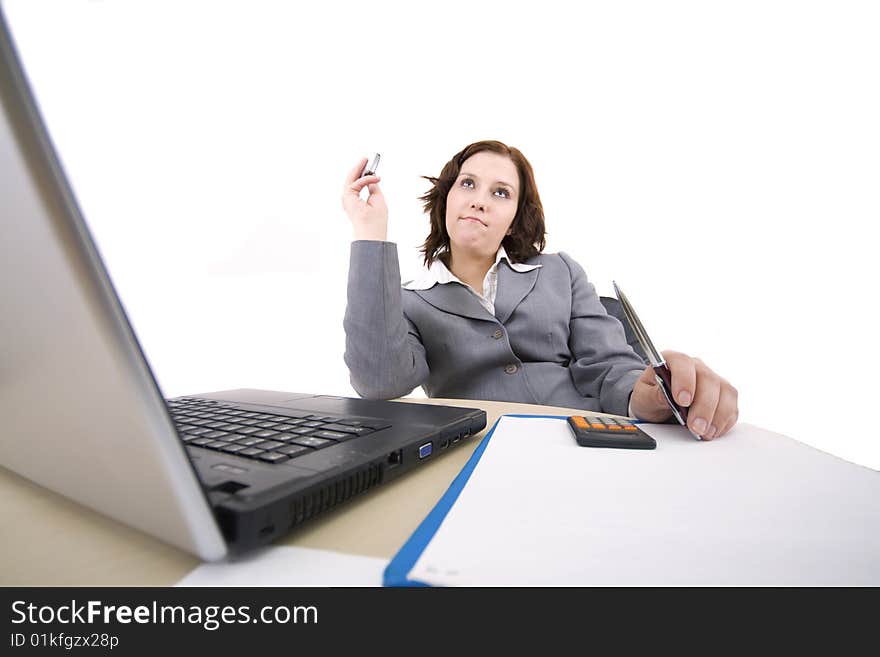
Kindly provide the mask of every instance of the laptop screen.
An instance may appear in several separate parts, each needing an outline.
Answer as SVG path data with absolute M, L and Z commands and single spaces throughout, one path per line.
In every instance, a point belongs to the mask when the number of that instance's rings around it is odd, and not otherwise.
M 0 122 L 0 170 L 4 179 L 0 213 L 4 238 L 0 243 L 0 340 L 0 415 L 3 419 L 0 464 L 40 484 L 207 559 L 220 558 L 226 550 L 198 480 L 169 419 L 162 397 L 92 240 L 29 89 L 5 16 L 0 12 L 0 88 L 3 113 Z

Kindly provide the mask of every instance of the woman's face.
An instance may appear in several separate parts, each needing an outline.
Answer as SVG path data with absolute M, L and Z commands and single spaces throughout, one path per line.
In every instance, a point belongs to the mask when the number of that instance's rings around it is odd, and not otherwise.
M 467 252 L 480 257 L 494 257 L 516 214 L 520 182 L 516 166 L 509 157 L 484 150 L 468 158 L 462 165 L 460 173 L 447 195 L 445 220 L 452 247 L 455 252 Z

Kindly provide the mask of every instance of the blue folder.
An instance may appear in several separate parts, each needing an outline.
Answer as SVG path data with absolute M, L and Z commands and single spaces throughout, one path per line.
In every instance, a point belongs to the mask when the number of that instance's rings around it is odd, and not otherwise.
M 498 419 L 472 455 L 462 470 L 432 510 L 394 557 L 386 568 L 383 575 L 383 586 L 394 587 L 432 586 L 427 583 L 409 578 L 409 574 L 425 548 L 430 542 L 467 483 L 494 433 L 499 421 L 503 417 L 534 418 L 548 418 L 566 420 L 567 416 L 510 414 Z

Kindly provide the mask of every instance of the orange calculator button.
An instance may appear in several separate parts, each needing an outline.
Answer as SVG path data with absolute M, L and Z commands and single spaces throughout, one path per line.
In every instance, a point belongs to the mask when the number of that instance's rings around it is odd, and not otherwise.
M 591 427 L 595 429 L 604 429 L 607 427 L 603 424 L 598 423 L 595 423 L 591 424 Z
M 638 430 L 636 426 L 630 425 L 623 427 L 625 431 L 636 431 Z
M 622 427 L 621 427 L 617 425 L 610 425 L 606 428 L 612 430 L 622 430 Z
M 579 416 L 573 416 L 573 421 L 575 425 L 579 428 L 583 428 L 584 429 L 588 428 L 588 425 L 584 418 Z

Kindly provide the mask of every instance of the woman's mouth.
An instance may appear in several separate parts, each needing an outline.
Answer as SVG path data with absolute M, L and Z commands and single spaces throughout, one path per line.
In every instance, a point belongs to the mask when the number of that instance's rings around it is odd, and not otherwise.
M 487 226 L 487 224 L 481 220 L 475 217 L 471 216 L 464 216 L 466 217 L 461 217 L 460 220 L 468 221 L 477 223 L 483 226 Z

